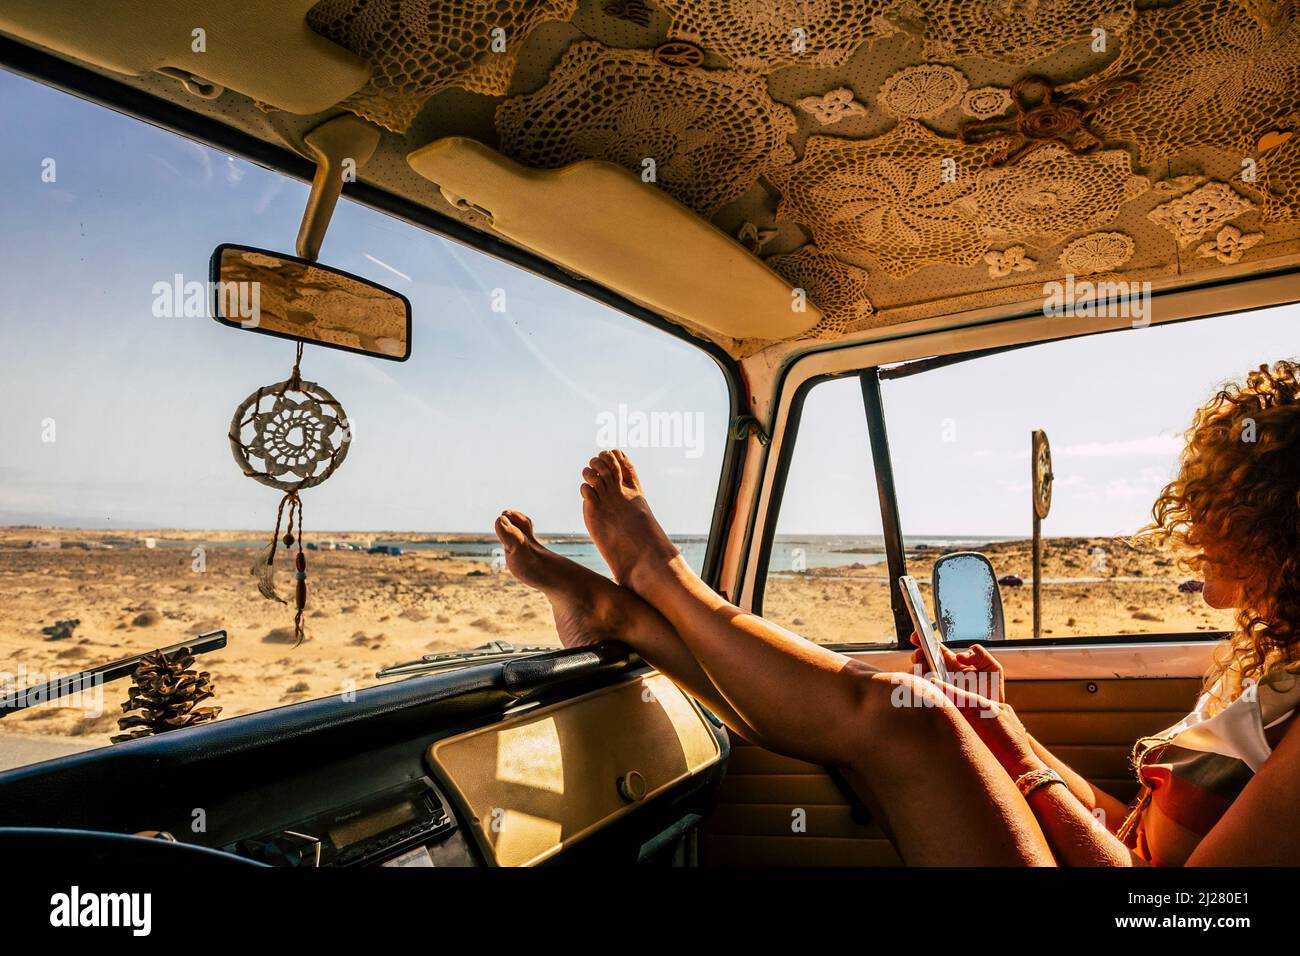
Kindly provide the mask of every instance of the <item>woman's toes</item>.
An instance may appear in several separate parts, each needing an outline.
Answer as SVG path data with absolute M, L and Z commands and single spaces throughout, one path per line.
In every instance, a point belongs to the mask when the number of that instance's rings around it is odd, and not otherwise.
M 508 510 L 502 513 L 513 525 L 523 533 L 524 537 L 531 540 L 535 540 L 534 526 L 531 518 L 524 513 L 512 510 Z
M 507 512 L 503 512 L 497 519 L 495 523 L 495 530 L 498 538 L 502 543 L 508 553 L 513 551 L 526 542 L 527 537 L 523 530 L 514 523 Z
M 605 450 L 600 453 L 598 457 L 605 466 L 604 470 L 613 484 L 622 484 L 622 478 L 621 467 L 617 458 L 611 450 Z
M 597 491 L 593 484 L 589 483 L 585 483 L 580 486 L 580 494 L 583 499 L 594 503 L 599 500 Z
M 639 488 L 639 480 L 635 469 L 628 455 L 620 449 L 616 449 L 612 452 L 620 467 L 624 484 L 630 488 Z
M 521 512 L 505 511 L 498 518 L 495 525 L 498 537 L 504 546 L 506 563 L 512 574 L 523 583 L 548 593 L 558 585 L 557 568 L 562 566 L 564 560 L 540 544 L 535 538 L 532 519 Z

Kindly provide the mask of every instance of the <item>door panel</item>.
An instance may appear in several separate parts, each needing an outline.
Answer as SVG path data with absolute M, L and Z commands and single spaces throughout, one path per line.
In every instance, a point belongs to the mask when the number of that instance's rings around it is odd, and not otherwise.
M 1123 679 L 1103 680 L 1022 680 L 1008 682 L 1007 696 L 1031 734 L 1097 787 L 1126 802 L 1136 795 L 1137 785 L 1129 760 L 1132 747 L 1139 738 L 1155 733 L 1182 719 L 1192 709 L 1201 688 L 1199 678 Z
M 699 856 L 703 865 L 770 866 L 888 866 L 902 863 L 878 826 L 855 822 L 848 798 L 822 768 L 782 756 L 734 737 L 731 758 L 715 811 L 702 827 Z M 1007 696 L 1032 734 L 1095 785 L 1125 802 L 1136 794 L 1136 783 L 1128 761 L 1135 740 L 1170 726 L 1190 711 L 1200 691 L 1199 677 L 1144 678 L 1008 679 Z M 796 811 L 803 810 L 807 830 L 796 833 L 793 827 Z M 1006 654 L 1008 671 L 1013 671 L 1012 660 L 1027 660 L 1028 654 Z M 1041 659 L 1035 667 L 1018 669 L 1041 671 Z
M 731 759 L 717 798 L 717 805 L 702 827 L 699 845 L 702 866 L 887 866 L 900 864 L 892 845 L 876 825 L 855 823 L 847 798 L 822 767 L 781 756 L 732 735 Z M 805 831 L 795 832 L 796 814 L 804 810 Z

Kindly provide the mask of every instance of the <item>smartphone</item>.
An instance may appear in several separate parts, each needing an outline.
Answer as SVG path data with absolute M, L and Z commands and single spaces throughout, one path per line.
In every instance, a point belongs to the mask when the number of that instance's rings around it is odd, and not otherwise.
M 915 578 L 909 575 L 904 575 L 899 577 L 899 585 L 913 623 L 914 629 L 919 638 L 920 649 L 928 670 L 944 682 L 950 682 L 950 676 L 946 668 L 939 646 L 939 640 L 934 630 L 929 614 Z

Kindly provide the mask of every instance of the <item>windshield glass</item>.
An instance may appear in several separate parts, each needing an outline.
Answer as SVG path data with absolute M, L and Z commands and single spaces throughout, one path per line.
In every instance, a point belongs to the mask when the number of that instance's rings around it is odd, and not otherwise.
M 221 718 L 367 686 L 383 666 L 498 639 L 518 644 L 557 644 L 546 600 L 504 574 L 491 524 L 505 507 L 530 513 L 542 538 L 585 565 L 606 570 L 582 529 L 579 472 L 597 449 L 618 446 L 632 454 L 663 523 L 698 568 L 716 496 L 727 423 L 727 387 L 716 363 L 695 346 L 502 262 L 345 200 L 334 214 L 320 260 L 405 294 L 413 306 L 412 357 L 401 364 L 308 345 L 302 375 L 325 386 L 346 409 L 353 437 L 346 460 L 326 483 L 302 492 L 308 587 L 307 642 L 294 646 L 293 607 L 264 599 L 250 570 L 271 540 L 281 494 L 241 475 L 226 438 L 236 406 L 257 389 L 286 379 L 294 362 L 294 343 L 229 328 L 209 319 L 203 292 L 210 254 L 223 241 L 291 252 L 308 191 L 305 184 L 32 82 L 0 73 L 0 119 L 6 131 L 0 221 L 8 268 L 0 334 L 0 576 L 0 677 L 16 688 L 225 628 L 230 644 L 194 665 L 211 673 Z M 129 681 L 104 686 L 101 701 L 58 701 L 9 715 L 0 731 L 0 762 L 11 765 L 105 743 L 116 731 Z M 280 558 L 276 589 L 293 594 L 293 564 Z

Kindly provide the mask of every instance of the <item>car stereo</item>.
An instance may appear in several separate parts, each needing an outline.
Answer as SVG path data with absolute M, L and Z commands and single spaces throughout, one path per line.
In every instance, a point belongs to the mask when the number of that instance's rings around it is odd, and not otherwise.
M 229 844 L 224 850 L 271 865 L 293 867 L 350 866 L 371 863 L 450 833 L 456 827 L 428 777 L 422 777 L 404 784 L 376 792 L 353 804 L 302 820 L 270 833 Z

